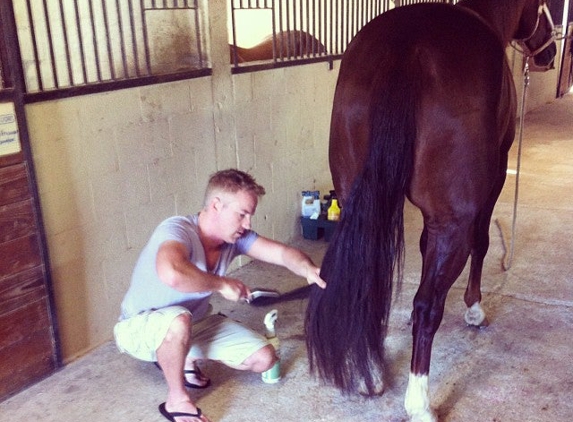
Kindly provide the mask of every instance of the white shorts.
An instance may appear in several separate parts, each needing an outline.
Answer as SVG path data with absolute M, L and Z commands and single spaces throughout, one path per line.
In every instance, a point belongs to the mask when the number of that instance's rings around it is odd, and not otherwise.
M 221 314 L 208 316 L 193 324 L 192 346 L 187 357 L 194 359 L 203 359 L 219 361 L 232 367 L 236 367 L 242 363 L 255 352 L 269 344 L 265 337 Z M 114 328 L 114 335 L 117 347 L 121 352 L 129 354 L 138 359 L 152 362 L 157 361 L 156 351 L 163 341 L 173 319 L 184 313 L 191 313 L 185 307 L 173 306 L 157 310 L 147 311 L 117 323 Z

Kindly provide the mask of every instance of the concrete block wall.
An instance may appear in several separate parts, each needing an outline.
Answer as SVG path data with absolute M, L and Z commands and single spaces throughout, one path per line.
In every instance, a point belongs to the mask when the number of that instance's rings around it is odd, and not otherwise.
M 287 242 L 299 235 L 300 191 L 310 189 L 328 191 L 331 187 L 327 156 L 329 120 L 337 74 L 324 63 L 234 75 L 229 71 L 226 0 L 208 1 L 209 50 L 213 76 L 32 104 L 26 107 L 32 151 L 46 231 L 63 358 L 68 362 L 111 339 L 113 326 L 119 314 L 120 303 L 129 284 L 131 271 L 141 249 L 158 223 L 170 215 L 196 213 L 202 205 L 204 188 L 210 174 L 221 169 L 234 167 L 251 172 L 266 188 L 267 194 L 260 203 L 253 223 L 256 230 L 268 237 Z
M 169 215 L 195 213 L 201 207 L 204 187 L 210 174 L 222 168 L 235 167 L 251 172 L 267 189 L 267 194 L 260 203 L 254 222 L 255 228 L 264 235 L 287 243 L 299 234 L 300 192 L 305 189 L 331 190 L 327 156 L 328 129 L 333 92 L 337 73 L 323 63 L 312 65 L 230 76 L 230 100 L 223 105 L 213 101 L 214 80 L 210 77 L 28 105 L 26 109 L 52 268 L 53 281 L 64 357 L 68 361 L 110 339 L 122 297 L 128 287 L 131 271 L 139 252 L 158 223 Z
M 122 297 L 128 287 L 131 271 L 139 252 L 158 223 L 169 215 L 193 213 L 201 208 L 204 187 L 210 174 L 222 168 L 235 167 L 251 172 L 268 191 L 260 203 L 254 222 L 255 228 L 265 236 L 288 242 L 301 232 L 296 218 L 300 213 L 300 191 L 307 189 L 331 190 L 327 158 L 328 126 L 337 70 L 331 71 L 325 63 L 228 76 L 226 83 L 216 84 L 216 76 L 33 104 L 26 109 L 47 237 L 64 359 L 69 361 L 111 338 Z M 224 102 L 213 102 L 217 96 L 227 97 Z M 230 86 L 227 92 L 214 92 Z

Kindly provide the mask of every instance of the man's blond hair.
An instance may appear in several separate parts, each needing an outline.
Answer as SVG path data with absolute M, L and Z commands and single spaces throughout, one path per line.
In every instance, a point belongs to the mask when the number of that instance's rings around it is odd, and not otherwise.
M 219 171 L 211 175 L 205 192 L 204 205 L 207 205 L 213 193 L 217 192 L 236 193 L 239 191 L 246 191 L 256 195 L 258 199 L 265 194 L 265 190 L 263 186 L 259 185 L 256 181 L 254 177 L 247 173 L 236 169 L 229 169 Z

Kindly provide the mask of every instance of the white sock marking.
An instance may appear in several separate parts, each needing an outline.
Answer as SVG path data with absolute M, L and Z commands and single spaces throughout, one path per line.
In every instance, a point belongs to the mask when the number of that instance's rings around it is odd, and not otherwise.
M 477 326 L 479 327 L 484 321 L 486 317 L 482 307 L 479 302 L 475 302 L 471 307 L 466 310 L 464 317 L 465 320 L 468 325 Z
M 409 376 L 408 385 L 404 402 L 406 411 L 412 422 L 437 422 L 437 418 L 430 406 L 428 375 L 417 375 L 410 373 Z

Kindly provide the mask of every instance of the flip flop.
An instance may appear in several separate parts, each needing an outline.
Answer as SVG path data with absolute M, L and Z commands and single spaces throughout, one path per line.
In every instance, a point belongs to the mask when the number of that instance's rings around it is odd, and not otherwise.
M 190 374 L 194 375 L 199 379 L 204 378 L 202 379 L 206 379 L 204 384 L 195 384 L 190 382 L 185 378 L 184 382 L 185 386 L 189 388 L 200 389 L 204 389 L 210 386 L 211 382 L 209 378 L 204 375 L 198 367 L 195 368 L 197 369 L 190 369 L 184 370 L 184 375 Z
M 162 403 L 158 407 L 161 414 L 167 419 L 173 422 L 176 422 L 176 418 L 181 417 L 193 417 L 202 420 L 202 412 L 200 408 L 197 408 L 197 413 L 174 412 L 168 412 L 166 409 L 166 403 Z
M 184 385 L 189 388 L 199 389 L 203 389 L 208 388 L 211 384 L 211 380 L 206 376 L 202 372 L 197 366 L 196 369 L 188 369 L 184 370 L 184 375 L 192 374 L 199 378 L 204 377 L 202 378 L 206 379 L 205 384 L 197 384 L 189 382 L 185 377 L 184 380 Z M 162 370 L 162 369 L 158 362 L 153 362 L 158 369 Z

